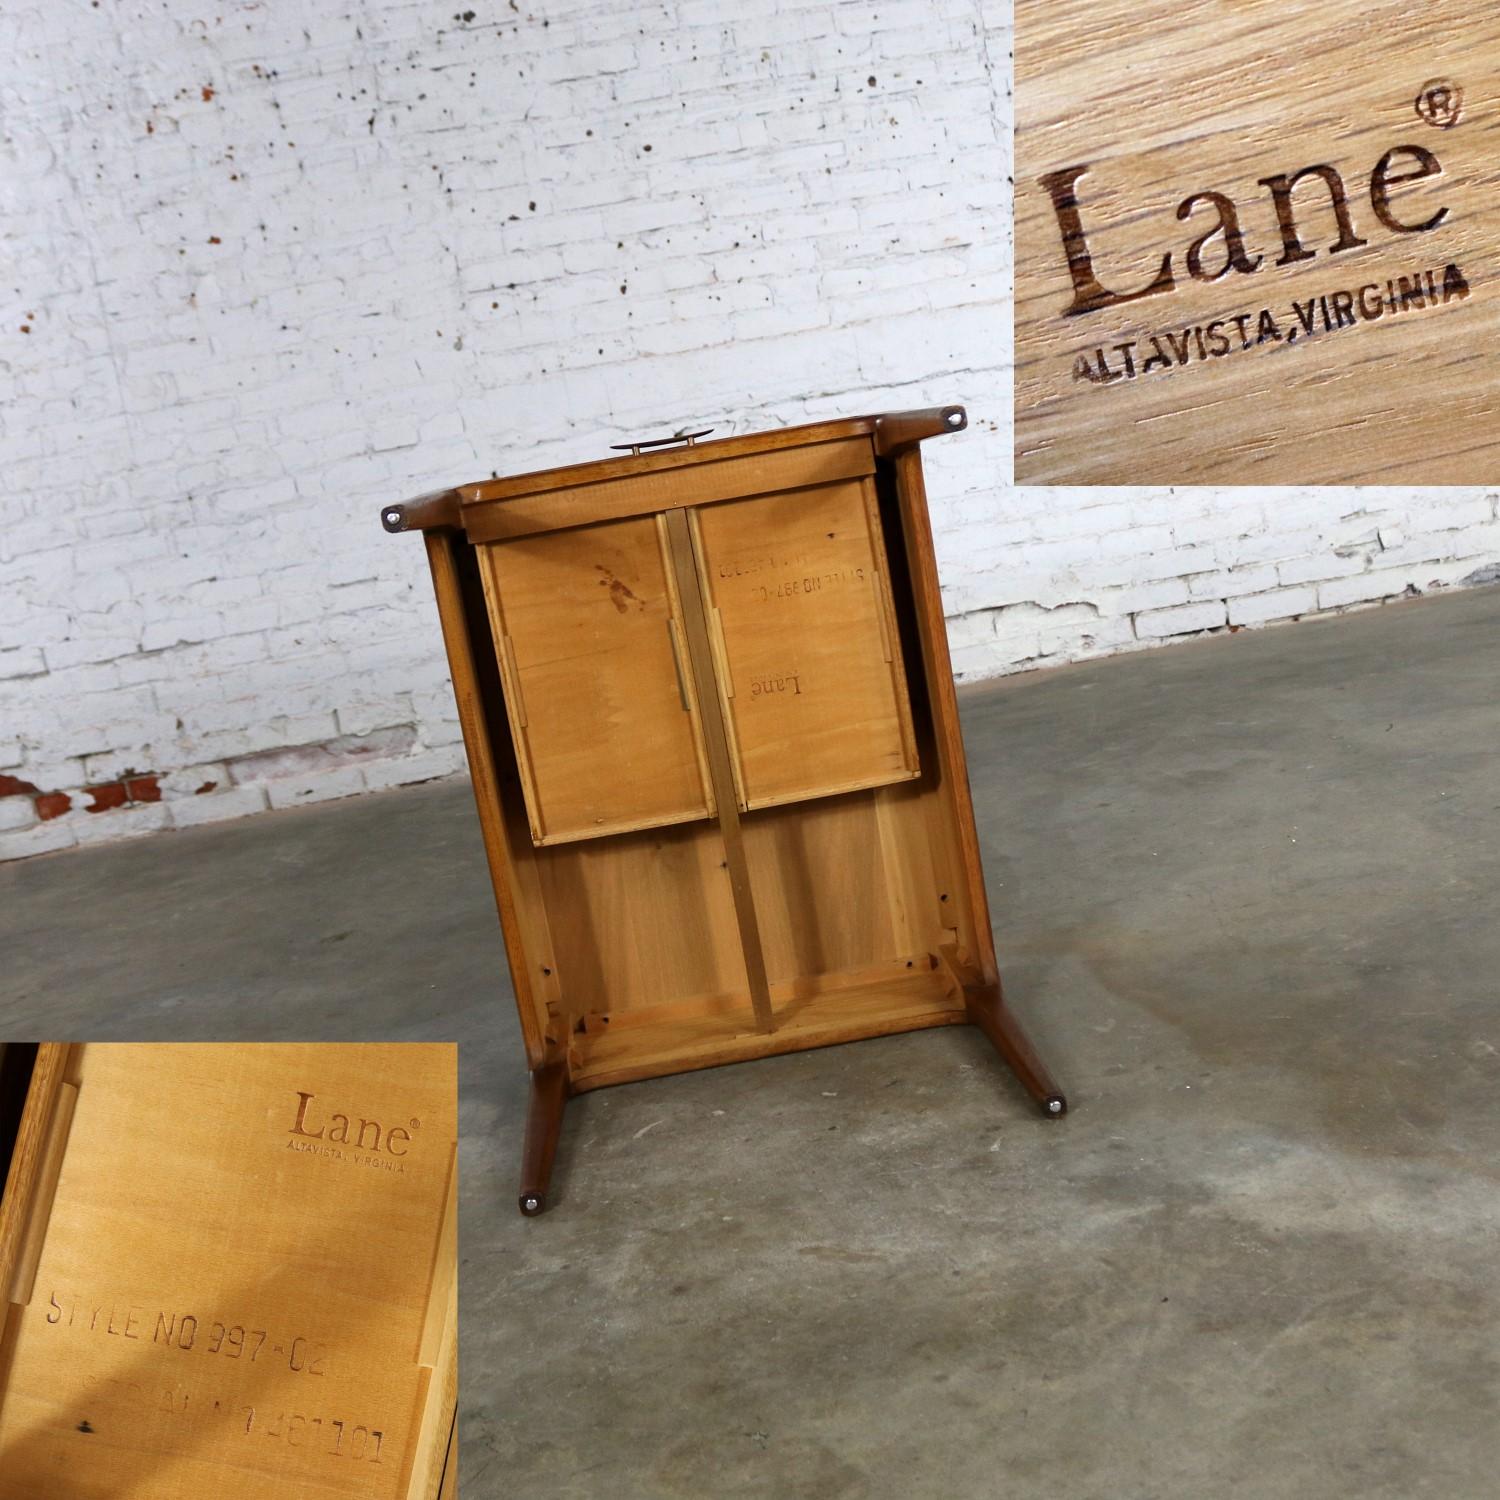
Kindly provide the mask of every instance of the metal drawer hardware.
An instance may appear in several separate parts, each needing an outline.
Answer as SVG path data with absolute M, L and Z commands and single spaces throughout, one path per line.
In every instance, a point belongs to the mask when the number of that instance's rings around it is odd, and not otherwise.
M 643 450 L 659 448 L 681 443 L 688 447 L 694 446 L 696 440 L 710 434 L 714 429 L 710 428 L 692 432 L 681 432 L 669 437 L 615 445 L 611 445 L 611 451 L 628 451 L 633 455 L 639 455 Z

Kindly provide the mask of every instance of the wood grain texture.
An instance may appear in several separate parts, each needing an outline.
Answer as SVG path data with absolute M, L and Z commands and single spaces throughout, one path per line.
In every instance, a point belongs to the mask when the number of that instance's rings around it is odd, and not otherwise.
M 754 814 L 746 819 L 747 845 L 762 923 L 768 970 L 774 986 L 866 970 L 871 964 L 900 964 L 914 955 L 931 954 L 946 937 L 950 904 L 942 899 L 948 889 L 934 872 L 931 857 L 932 823 L 946 814 L 930 773 L 921 780 Z
M 450 1046 L 86 1045 L 73 1048 L 66 1087 L 76 1086 L 76 1105 L 54 1194 L 24 1205 L 46 1220 L 33 1286 L 17 1288 L 0 1341 L 0 1499 L 149 1500 L 434 1499 L 440 1488 L 452 1424 L 456 1376 L 456 1049 Z
M 974 1018 L 937 956 L 949 952 L 992 985 L 995 965 L 918 445 L 966 424 L 960 406 L 789 429 L 465 487 L 459 532 L 428 533 L 433 574 L 534 1081 L 520 1196 L 523 1214 L 542 1211 L 567 1096 L 610 1084 Z
M 640 1079 L 935 1026 L 965 1023 L 969 1018 L 961 1003 L 954 1000 L 943 976 L 930 969 L 914 969 L 907 975 L 850 986 L 832 983 L 803 987 L 803 994 L 778 1005 L 776 1031 L 764 1034 L 707 1006 L 696 1007 L 655 1023 L 609 1031 L 590 1046 L 584 1061 L 573 1070 L 573 1086 L 581 1092 Z
M 763 946 L 745 849 L 726 722 L 712 707 L 703 720 L 706 750 L 717 810 L 719 830 L 740 939 L 741 955 L 756 1026 L 761 1033 L 773 1030 Z M 692 674 L 699 702 L 713 703 L 718 672 L 708 638 L 707 608 L 697 570 L 687 513 L 679 509 L 666 514 L 665 524 L 678 594 L 684 606 L 684 632 Z
M 881 466 L 890 515 L 883 516 L 874 478 L 666 512 L 662 519 L 677 589 L 676 608 L 707 739 L 727 810 L 766 796 L 730 828 L 706 823 L 641 828 L 534 850 L 540 895 L 561 990 L 555 1011 L 572 1089 L 775 1052 L 785 1024 L 787 1050 L 913 1024 L 949 1024 L 962 1002 L 929 1004 L 931 954 L 956 941 L 983 971 L 994 968 L 973 828 L 917 439 L 955 426 L 952 408 L 891 425 L 897 456 Z M 767 752 L 746 762 L 741 716 L 756 676 L 741 670 L 744 650 L 767 643 L 786 651 L 829 648 L 829 669 L 817 681 L 834 709 L 820 720 L 838 753 L 817 757 L 817 734 L 760 735 L 753 743 Z M 778 637 L 725 590 L 784 572 L 757 564 L 770 556 L 830 553 L 828 569 L 857 585 L 795 594 L 792 603 L 815 606 Z M 496 575 L 491 582 L 502 620 L 515 614 L 519 594 Z M 765 795 L 765 766 L 789 779 L 791 801 Z M 920 731 L 906 689 L 911 672 L 925 708 Z M 510 720 L 518 737 L 536 712 L 530 703 Z M 899 620 L 893 586 L 898 572 L 908 617 Z M 665 669 L 658 662 L 659 698 L 667 698 Z M 809 996 L 839 996 L 808 1011 Z M 847 790 L 862 778 L 888 784 Z
M 506 721 L 495 651 L 474 551 L 450 530 L 434 530 L 424 537 L 458 714 L 461 723 L 477 811 L 529 1066 L 536 1067 L 543 1057 L 548 1027 L 560 1004 L 560 982 L 537 860 L 527 833 L 527 815 Z
M 519 1204 L 522 1215 L 532 1216 L 544 1209 L 561 1128 L 568 1087 L 567 1063 L 560 1050 L 530 1074 L 528 1107 L 520 1179 Z
M 457 1482 L 458 1466 L 458 1454 L 457 1427 L 456 1422 L 450 1432 L 438 1500 L 457 1500 L 458 1490 Z
M 693 462 L 658 471 L 613 476 L 591 475 L 592 482 L 486 503 L 472 502 L 463 508 L 463 523 L 473 541 L 499 540 L 601 521 L 644 515 L 682 506 L 798 488 L 868 474 L 873 469 L 873 450 L 868 438 L 847 438 L 806 447 L 778 446 L 732 458 L 714 458 L 711 444 L 685 451 L 695 456 Z M 639 464 L 668 455 L 642 455 L 631 459 L 599 463 L 598 468 L 611 471 L 624 462 Z
M 43 1146 L 33 1184 L 31 1205 L 9 1287 L 9 1300 L 14 1303 L 28 1303 L 31 1299 L 54 1198 L 69 1138 L 78 1095 L 77 1083 L 65 1081 L 54 1098 L 47 1136 Z
M 920 451 L 908 448 L 892 461 L 894 484 L 902 521 L 912 600 L 912 625 L 919 641 L 925 688 L 928 693 L 936 775 L 932 794 L 924 799 L 925 823 L 946 923 L 955 932 L 959 952 L 975 964 L 986 979 L 999 977 L 948 641 Z
M 640 516 L 481 546 L 479 558 L 534 841 L 543 844 L 707 817 L 714 807 L 701 733 L 696 689 L 675 659 L 674 640 L 682 627 L 656 518 Z
M 538 869 L 562 984 L 562 1008 L 570 1018 L 586 1012 L 608 1013 L 734 989 L 743 982 L 743 969 L 732 895 L 717 823 L 667 827 L 538 850 Z
M 842 450 L 851 439 L 868 439 L 881 421 L 907 420 L 909 425 L 931 415 L 923 411 L 832 420 L 697 442 L 691 446 L 663 448 L 627 456 L 613 456 L 572 465 L 476 482 L 457 487 L 468 525 L 472 513 L 468 508 L 488 502 L 602 485 L 612 481 L 666 476 L 678 470 L 700 469 L 701 475 L 696 494 L 700 497 L 723 498 L 743 492 L 736 477 L 734 488 L 714 494 L 719 485 L 712 477 L 717 466 L 747 457 L 760 461 L 764 473 L 769 463 L 780 484 L 787 473 L 804 473 L 811 466 L 815 476 L 797 482 L 816 482 L 839 475 L 817 474 L 818 467 L 826 461 L 821 450 L 830 443 Z M 791 470 L 780 469 L 782 451 L 794 451 Z
M 9 1295 L 26 1252 L 30 1225 L 38 1207 L 39 1189 L 48 1169 L 48 1145 L 57 1127 L 58 1102 L 66 1085 L 71 1051 L 66 1043 L 43 1043 L 38 1049 L 0 1204 L 0 1295 Z
M 1500 478 L 1500 283 L 1500 7 L 1491 0 L 1318 0 L 1016 0 L 1016 114 L 1015 480 L 1022 484 L 1491 484 Z
M 718 696 L 729 732 L 742 808 L 748 810 L 910 778 L 918 773 L 904 675 L 871 479 L 699 507 L 692 516 L 699 575 L 717 636 Z

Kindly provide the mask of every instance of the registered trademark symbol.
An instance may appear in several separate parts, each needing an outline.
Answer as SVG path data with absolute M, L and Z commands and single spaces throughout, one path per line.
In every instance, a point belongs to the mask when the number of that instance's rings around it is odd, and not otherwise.
M 414 1131 L 418 1129 L 420 1125 L 420 1121 L 416 1118 L 412 1118 L 409 1122 L 409 1129 Z
M 1415 107 L 1417 115 L 1428 124 L 1443 129 L 1451 128 L 1459 123 L 1462 115 L 1464 97 L 1462 88 L 1450 80 L 1440 79 L 1431 81 L 1424 85 L 1417 97 Z

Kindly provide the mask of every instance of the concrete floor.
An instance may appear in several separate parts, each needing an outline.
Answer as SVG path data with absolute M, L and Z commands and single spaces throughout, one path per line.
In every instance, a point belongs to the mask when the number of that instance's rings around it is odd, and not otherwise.
M 513 1210 L 523 1088 L 518 1040 L 475 820 L 465 785 L 431 787 L 0 868 L 0 1034 L 136 1038 L 455 1038 L 463 1042 L 463 1493 L 467 1500 L 545 1497 L 1168 1500 L 1500 1496 L 1500 921 L 1499 590 L 1491 589 L 1130 657 L 966 691 L 963 707 L 994 913 L 1011 1000 L 1071 1093 L 1070 1118 L 1044 1122 L 970 1028 L 922 1033 L 603 1091 L 570 1105 L 552 1211 L 525 1222 Z

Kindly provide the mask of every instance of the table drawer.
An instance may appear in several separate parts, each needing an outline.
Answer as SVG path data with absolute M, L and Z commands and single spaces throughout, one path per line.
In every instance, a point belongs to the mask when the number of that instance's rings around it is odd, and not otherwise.
M 694 544 L 711 626 L 721 704 L 729 728 L 741 808 L 748 810 L 912 778 L 919 768 L 874 483 L 866 477 L 799 491 L 703 506 L 693 513 Z
M 662 517 L 640 516 L 480 546 L 480 564 L 533 841 L 543 845 L 708 817 L 715 811 L 691 677 L 683 665 L 681 612 L 668 560 Z

